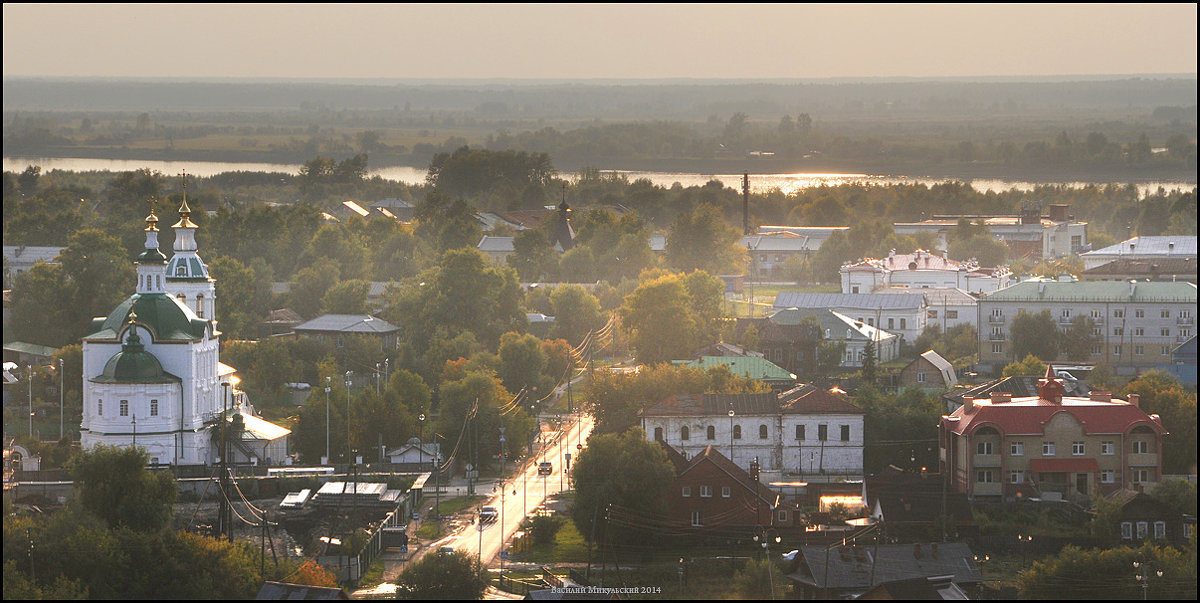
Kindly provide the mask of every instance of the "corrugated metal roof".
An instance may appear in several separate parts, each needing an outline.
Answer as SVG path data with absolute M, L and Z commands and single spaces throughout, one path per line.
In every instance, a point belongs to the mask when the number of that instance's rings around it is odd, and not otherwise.
M 762 357 L 748 356 L 703 356 L 699 359 L 688 361 L 676 361 L 675 364 L 705 369 L 720 366 L 726 366 L 734 374 L 757 380 L 777 380 L 790 381 L 795 379 L 795 375 Z
M 833 293 L 781 292 L 777 296 L 773 305 L 776 308 L 789 308 L 793 307 L 803 309 L 816 308 L 870 310 L 889 310 L 920 309 L 924 303 L 924 298 L 920 293 L 900 294 L 853 294 Z
M 1197 303 L 1197 285 L 1186 282 L 1146 282 L 1128 283 L 1120 281 L 1074 281 L 1070 282 L 1048 281 L 1025 281 L 983 296 L 983 301 L 1032 301 L 1087 302 L 1097 303 L 1106 302 L 1134 303 L 1141 302 L 1184 302 Z
M 1111 255 L 1145 255 L 1182 256 L 1189 255 L 1195 257 L 1197 253 L 1197 236 L 1143 236 L 1135 237 L 1107 247 L 1082 254 L 1085 259 Z
M 398 331 L 399 327 L 393 325 L 382 319 L 367 315 L 326 314 L 301 324 L 292 328 L 296 331 L 328 331 L 358 333 L 385 333 Z
M 513 237 L 489 236 L 485 235 L 478 244 L 477 247 L 480 251 L 487 252 L 514 252 L 515 248 L 513 242 Z

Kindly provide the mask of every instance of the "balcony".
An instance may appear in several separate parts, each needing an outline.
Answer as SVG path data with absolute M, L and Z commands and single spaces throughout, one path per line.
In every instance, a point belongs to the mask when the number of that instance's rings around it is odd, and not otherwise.
M 1175 320 L 1177 324 L 1185 325 L 1189 325 L 1193 324 L 1193 317 L 1179 317 Z
M 989 341 L 1005 341 L 1006 338 L 1003 332 L 991 332 L 988 337 Z
M 1060 316 L 1057 320 L 1058 324 L 1063 325 L 1070 325 L 1072 322 L 1072 317 L 1068 316 Z
M 976 454 L 974 458 L 974 466 L 977 468 L 984 468 L 1001 467 L 1001 459 L 1000 455 L 994 454 Z
M 1006 321 L 1003 316 L 990 315 L 988 318 L 988 322 L 994 324 L 1002 324 Z

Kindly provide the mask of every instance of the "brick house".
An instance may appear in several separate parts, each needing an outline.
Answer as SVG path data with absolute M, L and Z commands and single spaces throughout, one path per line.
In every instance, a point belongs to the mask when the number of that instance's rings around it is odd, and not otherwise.
M 661 442 L 676 470 L 676 476 L 668 495 L 669 512 L 671 525 L 698 531 L 702 529 L 705 534 L 726 535 L 725 530 L 740 532 L 757 528 L 774 528 L 780 531 L 804 527 L 803 517 L 795 503 L 783 500 L 781 495 L 764 485 L 749 472 L 734 464 L 711 445 L 689 459 L 667 444 Z
M 1158 415 L 1149 415 L 1140 408 L 1137 394 L 1131 394 L 1129 401 L 1113 400 L 1108 392 L 1092 392 L 1089 397 L 1063 396 L 1064 385 L 1049 365 L 1045 377 L 1038 381 L 1038 397 L 1015 398 L 1004 392 L 992 392 L 989 399 L 963 398 L 964 405 L 942 419 L 939 425 L 939 446 L 943 473 L 950 475 L 950 487 L 971 497 L 1006 499 L 1022 496 L 1106 495 L 1120 488 L 1149 489 L 1162 478 L 1162 437 L 1168 433 Z
M 1140 542 L 1149 540 L 1170 542 L 1173 546 L 1181 547 L 1186 545 L 1194 528 L 1195 517 L 1187 522 L 1184 516 L 1163 503 L 1142 492 L 1122 489 L 1113 493 L 1107 498 L 1121 506 L 1118 523 L 1121 542 L 1137 546 Z

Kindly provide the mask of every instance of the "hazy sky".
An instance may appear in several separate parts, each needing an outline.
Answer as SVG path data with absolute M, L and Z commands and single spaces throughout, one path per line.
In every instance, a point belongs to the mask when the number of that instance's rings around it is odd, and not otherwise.
M 773 78 L 1002 76 L 1197 73 L 1197 4 L 934 5 L 658 4 L 289 5 L 279 4 L 148 5 L 7 4 L 3 5 L 3 67 L 5 76 L 239 77 L 318 78 L 523 78 L 546 79 L 634 78 Z

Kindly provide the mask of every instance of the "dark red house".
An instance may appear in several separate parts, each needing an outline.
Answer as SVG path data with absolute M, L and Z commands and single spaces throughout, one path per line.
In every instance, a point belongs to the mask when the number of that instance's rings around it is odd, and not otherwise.
M 660 442 L 676 469 L 676 476 L 668 497 L 671 525 L 679 527 L 681 531 L 717 536 L 744 536 L 749 533 L 773 528 L 781 532 L 791 532 L 794 528 L 803 529 L 804 523 L 798 507 L 794 502 L 783 500 L 782 496 L 761 483 L 744 469 L 737 466 L 710 445 L 689 460 L 665 443 Z

